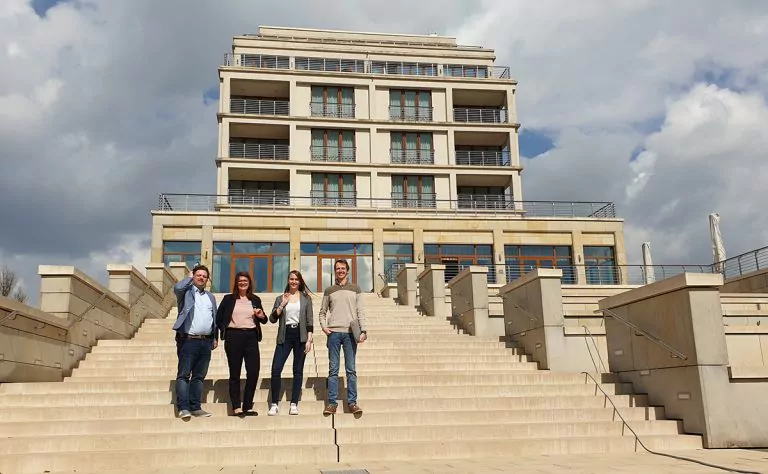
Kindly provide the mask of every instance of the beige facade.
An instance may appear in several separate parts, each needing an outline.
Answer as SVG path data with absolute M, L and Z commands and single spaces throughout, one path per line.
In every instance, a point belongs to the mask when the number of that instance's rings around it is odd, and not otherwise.
M 546 246 L 554 265 L 585 263 L 584 248 L 608 248 L 614 263 L 624 264 L 623 221 L 615 217 L 612 203 L 535 203 L 523 201 L 515 103 L 516 84 L 507 67 L 495 65 L 493 49 L 457 45 L 454 38 L 438 36 L 399 35 L 262 27 L 257 35 L 234 37 L 232 50 L 220 68 L 219 135 L 216 196 L 162 195 L 153 216 L 152 261 L 203 262 L 212 267 L 215 291 L 225 291 L 236 270 L 268 275 L 258 282 L 263 291 L 279 291 L 288 267 L 301 269 L 315 290 L 321 290 L 330 276 L 323 270 L 337 257 L 349 258 L 353 276 L 365 289 L 375 290 L 393 277 L 392 266 L 405 263 L 447 263 L 449 273 L 467 265 L 504 265 L 521 246 Z

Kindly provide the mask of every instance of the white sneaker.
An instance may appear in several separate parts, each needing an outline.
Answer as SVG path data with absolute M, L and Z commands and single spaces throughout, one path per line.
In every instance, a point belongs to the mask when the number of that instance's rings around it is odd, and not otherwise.
M 299 413 L 298 408 L 296 404 L 291 403 L 289 410 L 289 415 L 298 415 Z
M 268 412 L 268 416 L 274 416 L 278 415 L 279 409 L 277 404 L 271 404 L 270 408 Z

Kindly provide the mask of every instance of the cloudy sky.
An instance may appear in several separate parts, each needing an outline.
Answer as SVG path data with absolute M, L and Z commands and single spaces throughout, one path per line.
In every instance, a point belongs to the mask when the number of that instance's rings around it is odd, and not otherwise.
M 711 258 L 707 214 L 719 212 L 729 257 L 768 244 L 768 214 L 764 206 L 768 175 L 768 3 L 763 0 L 425 0 L 283 0 L 277 3 L 260 0 L 0 0 L 0 261 L 16 269 L 36 301 L 38 264 L 73 264 L 103 281 L 106 262 L 129 262 L 141 268 L 148 261 L 150 213 L 160 192 L 215 192 L 217 68 L 234 35 L 257 32 L 259 24 L 408 33 L 436 32 L 457 37 L 460 42 L 495 48 L 499 64 L 508 65 L 518 82 L 518 116 L 523 125 L 524 199 L 614 201 L 625 220 L 629 262 L 639 263 L 641 241 L 652 241 L 655 263 L 709 263 Z

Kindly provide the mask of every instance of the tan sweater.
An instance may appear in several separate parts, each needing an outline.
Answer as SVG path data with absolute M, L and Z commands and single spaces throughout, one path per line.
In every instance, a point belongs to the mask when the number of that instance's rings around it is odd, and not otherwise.
M 343 286 L 336 284 L 329 287 L 324 290 L 322 302 L 319 313 L 319 317 L 321 328 L 327 328 L 334 332 L 349 332 L 351 323 L 353 320 L 357 319 L 362 331 L 366 331 L 366 323 L 363 305 L 362 291 L 357 285 L 350 283 Z M 330 310 L 330 316 L 326 315 Z

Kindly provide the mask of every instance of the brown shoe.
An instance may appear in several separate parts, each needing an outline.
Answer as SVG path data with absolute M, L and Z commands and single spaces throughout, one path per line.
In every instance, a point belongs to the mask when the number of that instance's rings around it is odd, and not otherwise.
M 364 411 L 356 404 L 351 404 L 350 406 L 349 404 L 349 409 L 352 414 L 356 414 L 361 413 Z
M 331 415 L 336 413 L 337 409 L 337 405 L 334 405 L 328 404 L 325 408 L 323 412 L 323 415 Z

